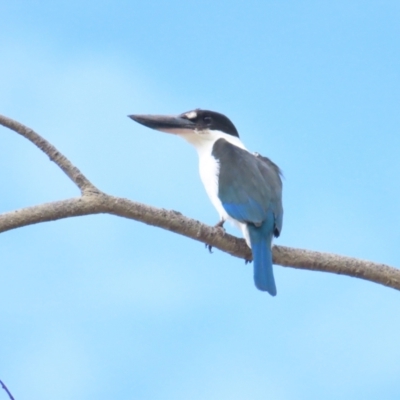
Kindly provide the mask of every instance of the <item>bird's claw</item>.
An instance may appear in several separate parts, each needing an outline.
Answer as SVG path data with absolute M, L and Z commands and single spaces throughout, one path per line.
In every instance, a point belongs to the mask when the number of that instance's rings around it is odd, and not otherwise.
M 213 226 L 213 227 L 221 230 L 224 235 L 225 232 L 225 228 L 223 226 L 225 222 L 225 220 L 221 220 Z M 211 245 L 206 243 L 205 246 L 209 251 L 209 253 L 213 254 L 212 248 L 214 247 Z
M 220 220 L 219 222 L 214 225 L 214 228 L 219 228 L 223 230 L 223 232 L 225 232 L 225 228 L 223 226 L 225 222 L 224 220 Z
M 206 243 L 205 246 L 209 251 L 210 255 L 211 254 L 214 252 L 212 250 L 213 246 L 209 244 Z

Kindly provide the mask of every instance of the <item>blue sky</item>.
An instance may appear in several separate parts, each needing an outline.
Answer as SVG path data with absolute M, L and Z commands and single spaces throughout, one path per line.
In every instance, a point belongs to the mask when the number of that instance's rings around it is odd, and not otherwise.
M 0 112 L 35 129 L 68 156 L 101 189 L 112 194 L 179 212 L 212 225 L 218 218 L 198 178 L 196 151 L 178 138 L 143 128 L 125 117 L 133 113 L 178 113 L 199 107 L 223 112 L 233 120 L 247 148 L 272 158 L 284 171 L 284 227 L 277 244 L 341 254 L 400 266 L 400 208 L 399 204 L 400 144 L 400 4 L 395 1 L 199 1 L 140 2 L 14 1 L 1 4 Z M 275 267 L 278 296 L 274 299 L 253 288 L 251 266 L 216 250 L 211 256 L 200 243 L 139 223 L 110 216 L 89 216 L 28 227 L 1 234 L 0 349 L 0 375 L 18 399 L 228 399 L 312 400 L 317 399 L 391 399 L 399 397 L 400 351 L 399 294 L 392 289 L 348 277 Z M 2 128 L 0 132 L 1 212 L 78 195 L 78 191 L 46 157 L 18 135 Z

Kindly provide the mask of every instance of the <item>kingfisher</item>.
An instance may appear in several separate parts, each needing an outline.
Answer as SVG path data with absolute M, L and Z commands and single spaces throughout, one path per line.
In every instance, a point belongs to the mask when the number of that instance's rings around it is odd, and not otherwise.
M 196 109 L 179 115 L 128 115 L 131 119 L 147 127 L 160 131 L 180 136 L 196 148 L 199 159 L 199 172 L 206 191 L 220 218 L 220 222 L 216 226 L 222 227 L 225 221 L 230 221 L 240 229 L 253 254 L 254 276 L 255 285 L 259 290 L 267 292 L 274 297 L 277 293 L 272 266 L 272 239 L 279 236 L 282 228 L 283 217 L 281 172 L 278 166 L 268 158 L 247 150 L 240 139 L 239 134 L 235 126 L 228 117 L 220 113 L 208 110 Z

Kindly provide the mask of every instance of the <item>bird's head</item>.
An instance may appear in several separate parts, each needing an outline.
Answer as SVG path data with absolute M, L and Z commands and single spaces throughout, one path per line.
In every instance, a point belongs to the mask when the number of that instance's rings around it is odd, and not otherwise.
M 220 113 L 212 111 L 199 109 L 195 109 L 178 115 L 128 115 L 131 119 L 147 127 L 164 132 L 179 135 L 196 146 L 206 141 L 214 141 L 221 137 L 225 137 L 232 140 L 239 140 L 239 135 L 237 130 L 233 123 L 224 115 Z

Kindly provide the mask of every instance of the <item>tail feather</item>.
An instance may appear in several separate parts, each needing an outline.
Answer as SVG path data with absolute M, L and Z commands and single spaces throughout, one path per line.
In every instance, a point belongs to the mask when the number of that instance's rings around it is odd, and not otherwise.
M 260 228 L 253 225 L 248 226 L 253 257 L 254 271 L 254 281 L 257 288 L 262 291 L 267 291 L 270 295 L 275 296 L 277 293 L 273 272 L 272 263 L 272 253 L 271 249 L 272 235 L 263 224 Z

